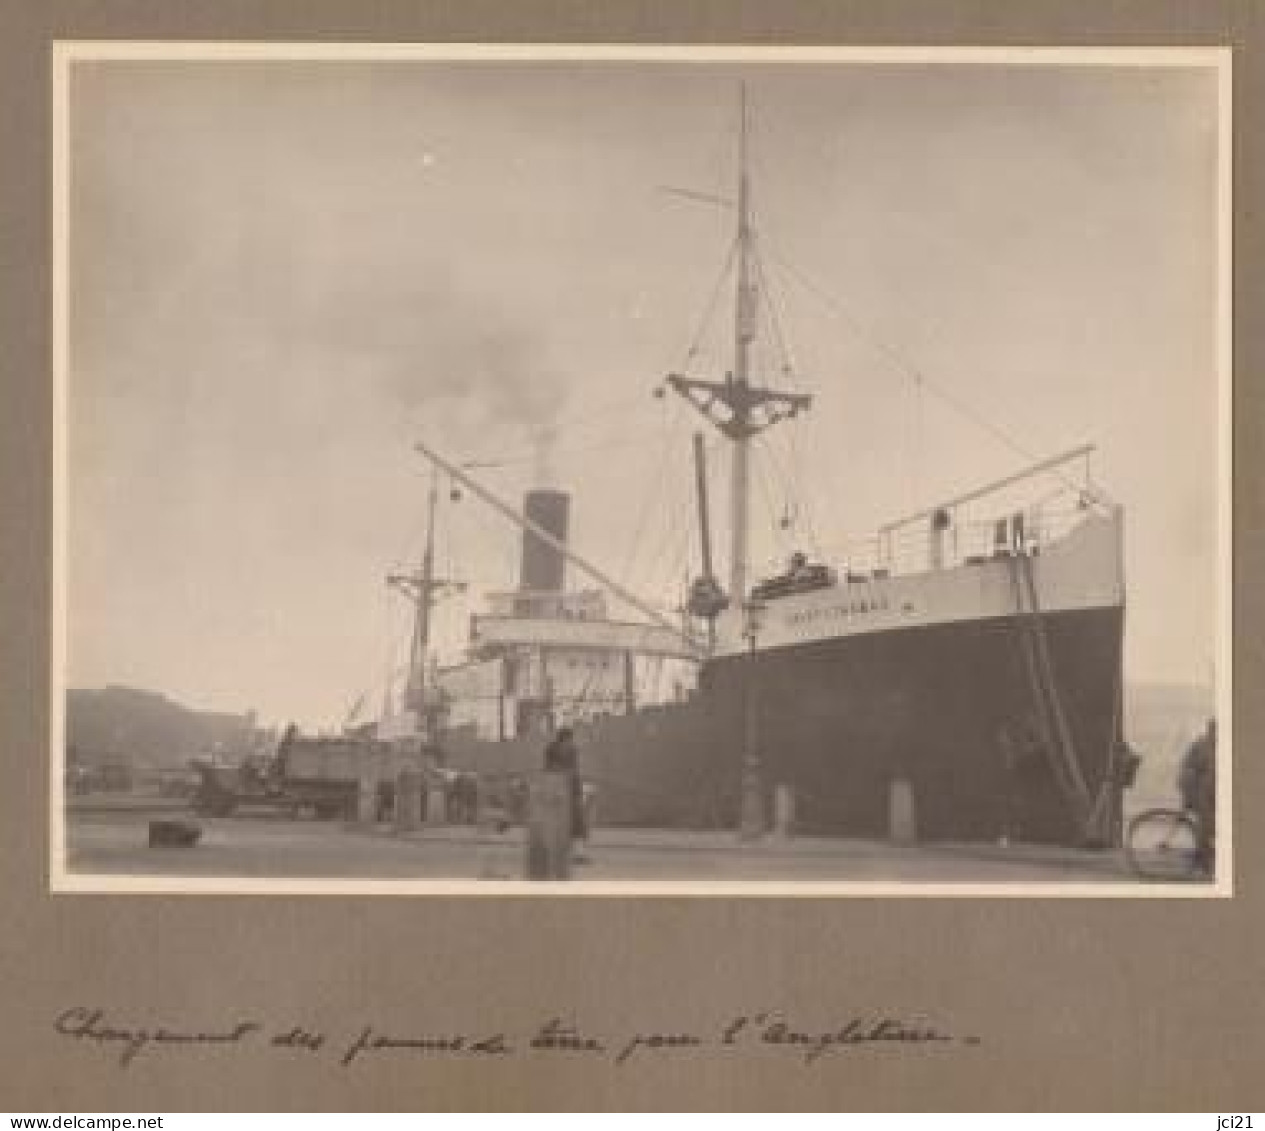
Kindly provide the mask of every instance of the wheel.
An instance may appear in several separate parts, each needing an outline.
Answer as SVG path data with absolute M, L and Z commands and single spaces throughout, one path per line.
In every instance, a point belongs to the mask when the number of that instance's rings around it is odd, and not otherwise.
M 1195 879 L 1199 873 L 1198 860 L 1198 831 L 1195 819 L 1186 813 L 1168 809 L 1156 809 L 1142 812 L 1130 822 L 1126 837 L 1126 855 L 1133 870 L 1143 878 L 1169 881 Z

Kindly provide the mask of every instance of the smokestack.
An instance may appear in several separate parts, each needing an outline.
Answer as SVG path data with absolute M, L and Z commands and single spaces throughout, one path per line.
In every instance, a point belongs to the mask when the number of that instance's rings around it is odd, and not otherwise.
M 565 557 L 556 549 L 546 543 L 530 530 L 525 530 L 523 536 L 520 581 L 520 589 L 527 591 L 560 592 L 563 587 L 565 568 Z M 560 542 L 566 544 L 569 524 L 569 496 L 563 491 L 539 489 L 528 492 L 525 497 L 523 510 L 526 518 L 545 530 Z

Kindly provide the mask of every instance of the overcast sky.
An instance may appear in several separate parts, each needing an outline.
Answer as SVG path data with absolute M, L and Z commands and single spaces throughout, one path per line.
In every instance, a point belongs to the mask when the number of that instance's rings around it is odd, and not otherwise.
M 412 441 L 423 438 L 458 460 L 512 459 L 478 474 L 511 501 L 541 475 L 574 491 L 575 544 L 663 606 L 674 601 L 692 549 L 688 406 L 650 395 L 704 327 L 691 373 L 724 373 L 725 305 L 703 322 L 731 237 L 731 213 L 659 191 L 664 185 L 711 193 L 732 192 L 738 78 L 749 83 L 756 210 L 768 278 L 801 387 L 817 396 L 807 421 L 779 425 L 754 493 L 755 568 L 798 543 L 829 548 L 907 509 L 1015 469 L 1024 457 L 906 378 L 913 369 L 1037 456 L 1093 440 L 1097 478 L 1127 509 L 1128 677 L 1207 682 L 1213 657 L 1216 466 L 1215 368 L 1216 78 L 1210 71 L 1057 67 L 599 63 L 77 62 L 71 71 L 69 677 L 71 685 L 136 684 L 194 704 L 329 724 L 404 658 L 408 611 L 383 578 L 419 554 L 426 480 Z M 445 488 L 440 561 L 480 587 L 513 585 L 516 535 L 472 498 L 449 506 Z M 448 651 L 460 640 L 469 605 L 450 601 L 440 623 Z M 532 453 L 548 430 L 556 435 L 545 468 Z

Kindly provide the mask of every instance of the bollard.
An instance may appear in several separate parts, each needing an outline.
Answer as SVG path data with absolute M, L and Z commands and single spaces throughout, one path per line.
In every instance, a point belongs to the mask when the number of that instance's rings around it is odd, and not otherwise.
M 774 801 L 774 835 L 779 838 L 786 839 L 792 836 L 794 823 L 794 792 L 789 785 L 782 783 L 775 786 Z
M 916 810 L 914 790 L 910 781 L 905 777 L 892 778 L 889 789 L 889 839 L 896 844 L 912 844 L 917 841 Z
M 422 777 L 419 770 L 408 768 L 400 771 L 397 779 L 394 828 L 397 833 L 416 831 L 420 826 L 422 793 Z
M 585 782 L 582 788 L 582 801 L 585 831 L 585 838 L 591 841 L 598 819 L 598 800 L 597 787 L 591 783 Z
M 442 781 L 436 777 L 432 779 L 431 786 L 426 792 L 425 799 L 425 823 L 430 826 L 447 825 L 447 792 Z
M 526 877 L 535 880 L 569 879 L 571 871 L 571 785 L 569 773 L 544 772 L 531 777 L 528 790 L 528 804 L 526 864 Z
M 359 776 L 356 803 L 356 816 L 358 824 L 367 825 L 373 825 L 377 822 L 379 802 L 377 778 L 371 771 L 365 770 Z

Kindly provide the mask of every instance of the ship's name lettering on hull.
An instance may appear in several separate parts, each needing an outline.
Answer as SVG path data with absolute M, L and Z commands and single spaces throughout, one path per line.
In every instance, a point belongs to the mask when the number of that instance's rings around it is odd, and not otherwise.
M 797 627 L 833 620 L 849 619 L 855 616 L 890 611 L 890 601 L 885 595 L 880 597 L 865 598 L 827 607 L 803 610 L 792 614 L 787 618 L 787 625 Z

